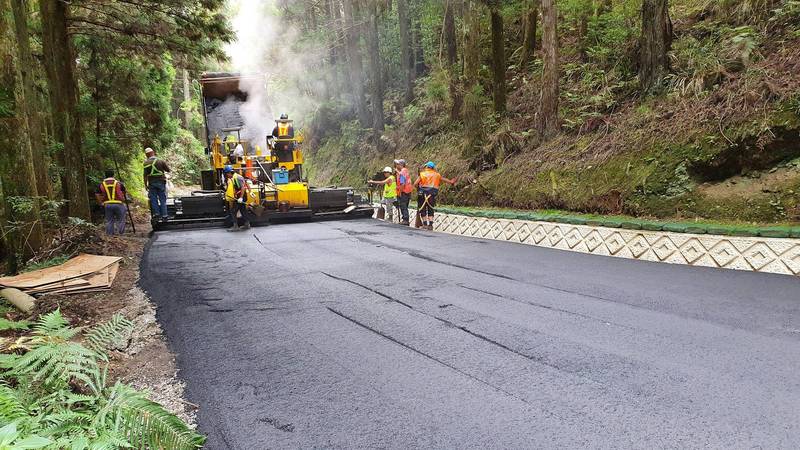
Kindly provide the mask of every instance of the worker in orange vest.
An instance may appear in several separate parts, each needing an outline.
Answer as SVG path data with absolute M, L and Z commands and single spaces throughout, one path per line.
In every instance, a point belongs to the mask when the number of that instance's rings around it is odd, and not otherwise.
M 397 189 L 397 201 L 401 216 L 400 225 L 409 225 L 409 212 L 408 208 L 412 191 L 413 189 L 411 178 L 404 159 L 396 159 L 394 162 L 396 175 Z
M 105 228 L 108 235 L 123 234 L 125 229 L 126 219 L 126 211 L 125 200 L 126 190 L 123 183 L 115 179 L 113 170 L 106 170 L 104 179 L 99 185 L 95 195 L 97 202 L 104 207 L 106 226 Z
M 418 190 L 418 196 L 417 200 L 418 210 L 418 215 L 421 220 L 420 228 L 429 230 L 433 230 L 434 209 L 440 186 L 442 181 L 455 186 L 456 179 L 449 179 L 445 178 L 437 171 L 434 163 L 429 160 L 423 167 L 414 183 Z

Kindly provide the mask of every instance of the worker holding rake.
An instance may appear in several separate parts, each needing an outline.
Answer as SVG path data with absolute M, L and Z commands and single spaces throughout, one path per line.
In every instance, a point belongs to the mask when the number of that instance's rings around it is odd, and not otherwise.
M 437 171 L 434 163 L 429 160 L 423 167 L 414 183 L 418 190 L 418 194 L 417 203 L 418 207 L 417 218 L 417 227 L 422 229 L 433 230 L 434 209 L 441 182 L 455 185 L 456 179 L 449 179 L 445 178 Z

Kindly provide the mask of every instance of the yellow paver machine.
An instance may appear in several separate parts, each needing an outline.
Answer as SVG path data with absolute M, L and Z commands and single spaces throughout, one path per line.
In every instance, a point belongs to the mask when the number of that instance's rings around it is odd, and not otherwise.
M 248 101 L 248 92 L 244 87 L 264 82 L 259 77 L 245 76 L 235 73 L 205 73 L 200 77 L 207 148 L 211 169 L 202 171 L 201 190 L 192 191 L 190 196 L 170 197 L 167 201 L 169 220 L 152 223 L 155 230 L 185 225 L 223 223 L 230 226 L 232 222 L 224 196 L 225 185 L 224 168 L 228 165 L 244 177 L 250 188 L 246 202 L 248 218 L 253 225 L 283 219 L 291 219 L 368 217 L 372 215 L 373 207 L 350 187 L 311 187 L 303 171 L 302 133 L 295 134 L 292 121 L 287 118 L 275 120 L 275 129 L 281 132 L 264 134 L 264 140 L 246 138 L 258 134 L 246 129 L 240 108 Z M 273 124 L 262 124 L 264 130 Z

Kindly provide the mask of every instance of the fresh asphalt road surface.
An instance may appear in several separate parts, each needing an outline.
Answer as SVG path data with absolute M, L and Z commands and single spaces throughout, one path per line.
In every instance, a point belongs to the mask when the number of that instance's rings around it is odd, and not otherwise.
M 326 448 L 530 448 L 623 447 L 800 448 L 800 280 L 794 277 L 641 262 L 414 230 L 366 219 L 277 225 L 236 233 L 210 229 L 156 233 L 143 261 L 141 283 L 158 306 L 158 316 L 177 358 L 189 401 L 200 405 L 198 420 L 209 449 Z

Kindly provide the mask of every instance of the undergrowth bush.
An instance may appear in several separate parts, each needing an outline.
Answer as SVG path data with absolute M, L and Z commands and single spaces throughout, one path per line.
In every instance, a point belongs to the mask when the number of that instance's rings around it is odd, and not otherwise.
M 71 327 L 58 310 L 41 317 L 33 327 L 32 334 L 21 337 L 6 347 L 7 352 L 0 356 L 0 448 L 91 449 L 143 448 L 164 449 L 189 449 L 202 447 L 204 438 L 158 404 L 151 401 L 142 393 L 123 383 L 110 384 L 108 380 L 108 350 L 117 347 L 134 324 L 118 314 L 107 323 L 89 330 Z
M 746 70 L 757 55 L 759 35 L 750 26 L 729 27 L 714 23 L 699 27 L 696 33 L 682 36 L 674 42 L 671 57 L 673 73 L 668 76 L 668 83 L 672 91 L 684 95 L 699 95 L 736 73 Z
M 165 154 L 165 158 L 171 169 L 172 182 L 181 185 L 199 184 L 200 180 L 200 171 L 208 167 L 208 162 L 204 152 L 203 145 L 188 131 L 181 128 L 177 133 L 177 137 L 174 142 Z

